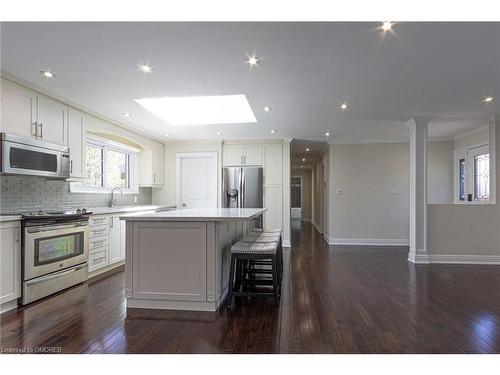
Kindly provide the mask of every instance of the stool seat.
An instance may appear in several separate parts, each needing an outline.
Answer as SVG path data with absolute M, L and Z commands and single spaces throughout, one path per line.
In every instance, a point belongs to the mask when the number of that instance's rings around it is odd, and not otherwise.
M 256 233 L 280 233 L 282 232 L 281 228 L 276 228 L 264 230 L 260 228 L 254 228 L 250 231 Z
M 280 236 L 256 236 L 248 235 L 241 239 L 240 241 L 247 242 L 264 243 L 271 242 L 275 242 L 279 243 L 280 241 Z
M 251 242 L 239 241 L 234 244 L 231 248 L 231 254 L 252 254 L 267 255 L 271 255 L 271 256 L 275 255 L 278 249 L 278 242 Z

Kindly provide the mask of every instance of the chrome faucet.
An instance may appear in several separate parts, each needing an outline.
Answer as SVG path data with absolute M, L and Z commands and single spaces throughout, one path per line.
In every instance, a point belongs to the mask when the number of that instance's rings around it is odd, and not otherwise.
M 116 198 L 114 198 L 114 194 L 115 190 L 120 190 L 121 195 L 123 196 L 123 191 L 121 187 L 116 187 L 111 190 L 111 194 L 109 203 L 109 207 L 111 207 L 111 208 L 116 206 Z

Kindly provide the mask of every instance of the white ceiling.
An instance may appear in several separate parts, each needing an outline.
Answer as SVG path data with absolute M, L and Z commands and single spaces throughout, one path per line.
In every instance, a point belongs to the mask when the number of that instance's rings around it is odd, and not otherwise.
M 217 138 L 216 132 L 222 132 L 223 138 L 295 138 L 324 140 L 324 131 L 331 131 L 336 139 L 407 139 L 408 130 L 401 124 L 411 116 L 431 117 L 430 135 L 434 138 L 447 137 L 484 124 L 489 116 L 500 113 L 500 23 L 402 23 L 384 37 L 376 31 L 377 23 L 59 23 L 1 23 L 1 66 L 3 70 L 151 136 L 161 138 L 168 132 L 171 139 L 200 139 Z M 259 123 L 179 127 L 170 126 L 139 106 L 133 99 L 148 97 L 220 95 L 245 94 Z M 254 51 L 263 61 L 259 68 L 250 69 L 243 61 Z M 148 61 L 155 68 L 150 76 L 138 71 L 137 64 Z M 43 79 L 38 72 L 46 67 L 58 75 L 54 80 Z M 335 109 L 343 99 L 352 105 L 350 112 L 342 113 Z M 499 97 L 488 106 L 480 101 L 486 94 Z M 268 114 L 262 110 L 268 104 L 274 109 Z M 125 111 L 133 115 L 128 120 L 120 116 Z

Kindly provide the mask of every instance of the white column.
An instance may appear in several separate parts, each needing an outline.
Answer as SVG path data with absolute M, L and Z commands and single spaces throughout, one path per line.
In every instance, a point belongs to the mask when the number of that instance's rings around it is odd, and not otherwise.
M 288 138 L 283 140 L 283 149 L 282 167 L 283 165 L 282 174 L 282 179 L 283 217 L 282 215 L 283 223 L 283 237 L 282 241 L 283 247 L 291 247 L 291 243 L 290 218 L 290 189 L 291 167 L 291 144 L 292 138 Z
M 413 263 L 429 264 L 428 250 L 427 203 L 427 147 L 428 119 L 416 118 L 412 118 L 406 123 L 410 130 L 410 226 L 409 230 L 410 238 L 410 246 L 408 260 Z

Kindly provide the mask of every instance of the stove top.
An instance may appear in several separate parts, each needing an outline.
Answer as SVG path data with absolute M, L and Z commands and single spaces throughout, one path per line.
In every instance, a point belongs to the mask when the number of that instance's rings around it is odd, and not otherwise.
M 85 208 L 73 210 L 47 211 L 39 210 L 22 214 L 22 219 L 36 219 L 57 218 L 71 218 L 78 217 L 91 214 L 93 212 L 87 211 Z

